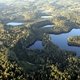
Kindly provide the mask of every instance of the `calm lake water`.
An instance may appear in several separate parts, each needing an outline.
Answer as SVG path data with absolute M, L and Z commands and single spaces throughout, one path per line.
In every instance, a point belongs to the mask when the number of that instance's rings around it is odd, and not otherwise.
M 67 42 L 67 38 L 71 36 L 75 36 L 80 35 L 80 29 L 72 29 L 71 31 L 67 33 L 57 34 L 49 34 L 52 42 L 53 42 L 53 44 L 57 45 L 57 46 L 61 48 L 59 49 L 70 51 L 76 52 L 79 57 L 80 55 L 80 47 L 74 46 L 69 46 Z M 42 42 L 43 41 L 36 41 L 33 45 L 28 48 L 32 49 L 43 49 Z
M 59 35 L 51 34 L 50 33 L 51 41 L 62 49 L 69 51 L 71 51 L 76 52 L 79 57 L 80 55 L 80 47 L 74 46 L 69 46 L 67 42 L 67 38 L 71 36 L 75 36 L 80 35 L 80 29 L 73 29 L 69 32 L 67 33 L 57 34 Z
M 43 49 L 42 41 L 36 41 L 33 45 L 28 48 L 30 49 Z
M 6 25 L 10 26 L 8 25 L 13 26 L 18 26 L 23 25 L 23 23 L 17 22 L 10 22 L 6 24 Z

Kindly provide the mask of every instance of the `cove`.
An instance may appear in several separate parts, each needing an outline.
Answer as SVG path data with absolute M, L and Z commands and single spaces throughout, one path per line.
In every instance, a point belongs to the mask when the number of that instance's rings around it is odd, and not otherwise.
M 29 47 L 29 49 L 43 49 L 42 41 L 36 41 L 34 44 Z
M 52 42 L 54 42 L 52 43 L 60 47 L 60 49 L 62 49 L 63 51 L 63 49 L 69 51 L 71 51 L 76 52 L 77 56 L 80 56 L 80 47 L 76 46 L 69 46 L 67 42 L 67 38 L 71 36 L 76 36 L 80 35 L 80 29 L 72 29 L 71 31 L 67 33 L 57 34 L 49 34 L 50 37 Z

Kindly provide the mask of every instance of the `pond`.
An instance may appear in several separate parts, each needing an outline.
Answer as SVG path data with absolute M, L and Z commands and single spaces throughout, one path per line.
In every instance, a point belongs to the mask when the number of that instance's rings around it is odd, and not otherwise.
M 71 36 L 75 36 L 80 35 L 80 29 L 72 29 L 71 31 L 67 33 L 57 34 L 58 35 L 54 34 L 49 34 L 51 38 L 51 40 L 54 44 L 58 46 L 62 49 L 69 51 L 71 51 L 76 52 L 79 57 L 80 55 L 80 47 L 74 46 L 69 46 L 67 42 L 67 38 Z
M 12 26 L 19 26 L 24 24 L 25 23 L 15 22 L 10 22 L 5 25 Z
M 55 25 L 45 25 L 47 26 L 43 26 L 42 28 L 51 28 Z
M 46 19 L 52 18 L 52 16 L 41 16 L 41 18 Z
M 29 47 L 29 49 L 43 49 L 42 41 L 36 41 L 34 44 Z

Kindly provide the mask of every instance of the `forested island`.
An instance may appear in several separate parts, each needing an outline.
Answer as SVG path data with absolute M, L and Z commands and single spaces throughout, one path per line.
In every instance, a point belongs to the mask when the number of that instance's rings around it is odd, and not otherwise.
M 71 36 L 73 37 L 69 37 L 68 40 L 68 44 L 72 46 L 80 46 L 80 36 Z

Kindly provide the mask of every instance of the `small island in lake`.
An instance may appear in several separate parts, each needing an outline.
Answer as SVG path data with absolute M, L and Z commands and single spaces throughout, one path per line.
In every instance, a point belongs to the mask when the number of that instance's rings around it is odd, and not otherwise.
M 72 36 L 67 39 L 68 43 L 68 45 L 73 46 L 79 46 L 80 48 L 80 36 Z

